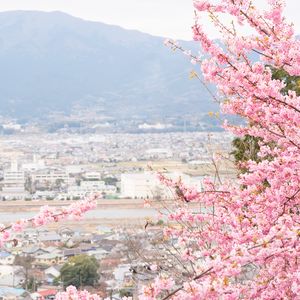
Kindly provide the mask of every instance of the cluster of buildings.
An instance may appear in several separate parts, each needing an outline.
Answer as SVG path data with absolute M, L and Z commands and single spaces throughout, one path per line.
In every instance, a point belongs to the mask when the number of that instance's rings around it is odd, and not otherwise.
M 21 120 L 13 119 L 6 115 L 4 116 L 0 115 L 0 134 L 8 135 L 21 133 L 26 134 L 65 133 L 93 134 L 114 133 L 155 133 L 178 132 L 202 132 L 207 131 L 214 132 L 218 132 L 222 131 L 221 125 L 221 121 L 211 117 L 207 112 L 186 115 L 179 111 L 179 115 L 167 116 L 162 117 L 158 115 L 153 116 L 153 110 L 150 114 L 144 115 L 132 115 L 131 111 L 127 118 L 122 112 L 122 116 L 114 116 L 110 114 L 115 109 L 109 108 L 109 114 L 103 110 L 103 102 L 100 108 L 96 108 L 94 100 L 91 108 L 87 106 L 86 100 L 83 105 L 75 105 L 69 115 L 62 112 L 49 112 L 46 116 L 45 114 L 40 118 L 32 118 L 28 120 Z
M 37 170 L 28 170 L 18 166 L 17 162 L 13 161 L 10 168 L 3 171 L 3 179 L 0 183 L 2 186 L 0 193 L 1 200 L 33 200 L 38 199 L 55 200 L 78 200 L 92 193 L 100 193 L 107 197 L 112 196 L 121 198 L 142 199 L 162 198 L 164 199 L 173 198 L 170 190 L 160 182 L 156 173 L 152 171 L 147 171 L 136 173 L 126 173 L 120 174 L 120 179 L 115 181 L 114 185 L 105 183 L 101 177 L 101 173 L 97 172 L 81 172 L 76 174 L 66 172 L 65 170 L 45 167 Z M 186 185 L 195 187 L 200 190 L 202 189 L 202 181 L 205 176 L 190 176 L 186 174 L 176 172 L 167 174 L 168 178 L 175 180 L 181 179 Z
M 21 139 L 14 135 L 10 136 L 0 137 L 0 199 L 5 200 L 23 199 L 27 200 L 36 199 L 76 199 L 96 191 L 101 193 L 106 197 L 116 198 L 120 197 L 139 198 L 146 198 L 158 193 L 157 181 L 154 175 L 147 172 L 146 167 L 140 167 L 137 163 L 158 162 L 171 162 L 185 165 L 187 169 L 211 163 L 212 154 L 216 151 L 229 152 L 231 136 L 217 133 L 211 134 L 201 132 L 197 133 L 180 133 L 140 134 L 104 134 L 100 135 L 90 134 L 82 135 L 72 134 L 24 135 Z M 187 181 L 197 185 L 198 177 Z
M 3 170 L 2 177 L 0 184 L 2 188 L 0 192 L 0 196 L 2 200 L 22 200 L 45 199 L 50 200 L 57 199 L 61 200 L 70 199 L 78 199 L 95 192 L 101 193 L 104 195 L 112 195 L 117 194 L 117 186 L 106 184 L 101 178 L 101 173 L 97 172 L 87 172 L 80 170 L 76 173 L 71 173 L 66 170 L 67 169 L 50 166 L 46 166 L 41 160 L 33 167 L 35 163 L 30 163 L 31 168 L 28 168 L 28 164 L 21 165 L 16 161 L 12 161 L 10 167 Z
M 154 242 L 162 231 L 161 227 L 155 225 L 146 231 L 142 229 L 135 229 L 130 232 L 124 232 L 123 230 L 100 226 L 93 232 L 86 231 L 81 228 L 74 230 L 66 227 L 62 227 L 56 231 L 48 231 L 44 229 L 28 229 L 23 233 L 16 236 L 19 242 L 17 246 L 1 250 L 0 255 L 0 299 L 15 300 L 21 299 L 36 300 L 54 299 L 56 292 L 63 290 L 62 282 L 58 280 L 60 276 L 60 271 L 65 262 L 70 258 L 79 255 L 94 256 L 99 264 L 99 281 L 93 286 L 83 286 L 94 293 L 98 294 L 105 299 L 120 299 L 122 295 L 137 296 L 140 287 L 156 276 L 155 272 L 149 272 L 149 268 L 144 267 L 159 262 L 163 265 L 170 263 L 162 250 L 158 251 Z M 140 257 L 137 252 L 142 249 L 147 261 Z
M 117 134 L 74 134 L 64 133 L 42 134 L 0 136 L 1 154 L 0 163 L 6 163 L 8 158 L 13 159 L 17 158 L 23 162 L 30 163 L 33 155 L 43 158 L 46 165 L 57 165 L 61 166 L 82 165 L 101 163 L 112 163 L 128 161 L 137 161 L 166 159 L 191 161 L 196 160 L 206 160 L 211 158 L 212 152 L 216 149 L 229 150 L 232 137 L 229 133 L 187 132 L 169 132 L 171 133 Z

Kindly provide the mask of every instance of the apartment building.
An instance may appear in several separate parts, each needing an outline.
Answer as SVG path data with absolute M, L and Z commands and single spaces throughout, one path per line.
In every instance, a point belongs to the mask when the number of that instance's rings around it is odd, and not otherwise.
M 4 170 L 3 177 L 3 186 L 1 194 L 2 198 L 3 199 L 7 200 L 16 199 L 24 199 L 27 195 L 28 197 L 28 193 L 25 189 L 25 172 L 21 169 L 20 169 L 17 161 L 13 161 L 12 160 L 10 169 L 6 170 Z
M 110 185 L 106 185 L 104 181 L 86 180 L 80 181 L 80 185 L 76 185 L 70 186 L 68 188 L 68 196 L 71 197 L 83 197 L 87 195 L 87 194 L 96 193 L 103 193 L 109 195 L 116 194 L 117 190 L 115 186 Z
M 34 182 L 38 181 L 39 182 L 47 182 L 52 184 L 60 180 L 66 183 L 70 182 L 69 181 L 69 177 L 68 173 L 64 170 L 59 169 L 55 168 L 48 168 L 40 170 L 39 170 L 31 174 L 32 180 Z

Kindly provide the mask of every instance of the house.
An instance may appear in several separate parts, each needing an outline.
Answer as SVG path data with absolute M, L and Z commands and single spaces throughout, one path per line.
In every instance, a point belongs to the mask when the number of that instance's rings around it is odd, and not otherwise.
M 22 249 L 22 253 L 26 256 L 36 256 L 41 255 L 47 253 L 47 251 L 39 247 L 35 246 L 29 246 L 31 247 L 27 247 Z
M 40 243 L 41 242 L 45 244 L 49 244 L 52 243 L 59 242 L 63 239 L 62 238 L 59 234 L 50 232 L 48 233 L 46 233 L 39 236 Z
M 58 232 L 62 238 L 66 239 L 72 237 L 74 235 L 74 231 L 71 229 L 67 227 L 63 227 L 59 229 Z
M 131 268 L 130 264 L 120 264 L 114 269 L 113 274 L 115 278 L 115 282 L 117 287 L 120 288 L 123 284 L 125 278 L 129 273 L 130 275 L 130 268 Z
M 65 260 L 63 255 L 58 253 L 47 253 L 35 257 L 35 264 L 41 265 L 45 265 L 49 266 L 53 265 L 60 264 L 64 263 Z
M 32 245 L 36 244 L 36 242 L 38 235 L 39 234 L 37 229 L 29 228 L 28 228 L 22 233 L 17 234 L 16 238 L 21 241 L 22 246 L 25 247 L 30 247 L 30 245 Z
M 19 287 L 23 283 L 25 279 L 25 275 L 24 268 L 20 266 L 0 265 L 0 286 L 11 287 Z
M 107 256 L 110 252 L 107 251 L 103 249 L 94 249 L 96 250 L 91 250 L 86 253 L 90 256 L 94 256 L 97 260 L 101 260 Z
M 93 245 L 85 243 L 81 243 L 79 246 L 79 248 L 80 248 L 82 252 L 86 252 L 90 251 L 95 250 L 97 249 L 96 245 Z
M 36 294 L 35 292 L 36 296 L 35 300 L 50 300 L 55 299 L 55 295 L 57 294 L 57 290 L 51 289 L 47 289 L 49 290 L 38 291 Z
M 91 244 L 95 244 L 100 242 L 105 239 L 109 236 L 111 235 L 109 234 L 97 234 L 93 235 L 93 236 L 91 240 Z
M 60 275 L 60 271 L 61 267 L 56 265 L 54 265 L 48 268 L 44 271 L 45 277 L 46 282 L 50 284 L 52 284 L 55 278 L 59 277 Z
M 67 249 L 63 250 L 63 256 L 66 257 L 70 257 L 78 255 L 82 253 L 81 249 L 79 248 L 76 248 L 72 249 Z
M 56 247 L 51 246 L 47 247 L 41 249 L 45 251 L 45 253 L 49 253 L 60 252 L 59 248 L 58 250 L 57 247 Z
M 5 251 L 1 251 L 0 254 L 0 264 L 3 265 L 12 265 L 14 262 L 15 256 L 10 253 Z
M 106 251 L 111 252 L 114 247 L 120 242 L 118 241 L 111 240 L 105 239 L 103 239 L 100 244 L 98 241 L 98 244 L 100 249 L 104 249 Z

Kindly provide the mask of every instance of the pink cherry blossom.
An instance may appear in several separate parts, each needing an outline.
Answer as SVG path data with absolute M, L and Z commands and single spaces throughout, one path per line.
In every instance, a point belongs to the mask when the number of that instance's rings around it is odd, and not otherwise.
M 97 200 L 100 196 L 97 194 L 93 194 L 80 201 L 77 201 L 67 207 L 63 208 L 44 206 L 40 208 L 40 212 L 31 219 L 22 219 L 12 223 L 6 226 L 2 224 L 0 231 L 0 243 L 2 246 L 4 242 L 8 242 L 10 238 L 14 235 L 14 233 L 23 231 L 27 227 L 37 227 L 64 220 L 71 219 L 78 219 L 82 218 L 84 214 L 88 211 L 97 207 Z
M 76 289 L 76 287 L 72 286 L 68 286 L 70 287 L 67 287 L 65 292 L 60 292 L 56 294 L 55 300 L 101 300 L 101 299 L 98 295 L 94 294 L 90 294 L 89 292 L 85 290 L 81 291 Z

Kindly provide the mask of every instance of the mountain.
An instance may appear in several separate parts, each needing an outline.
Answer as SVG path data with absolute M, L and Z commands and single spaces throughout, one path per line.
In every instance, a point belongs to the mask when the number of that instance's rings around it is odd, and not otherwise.
M 174 53 L 163 45 L 163 38 L 158 37 L 132 30 L 126 30 L 121 27 L 83 20 L 60 12 L 12 11 L 0 13 L 0 115 L 8 115 L 16 117 L 27 117 L 38 116 L 42 118 L 53 111 L 69 112 L 80 107 L 99 110 L 109 115 L 122 118 L 132 115 L 151 115 L 168 116 L 184 114 L 193 114 L 210 111 L 216 107 L 204 88 L 195 80 L 189 80 L 189 73 L 193 68 L 186 57 L 180 53 Z M 197 50 L 195 43 L 191 42 L 184 42 L 185 47 Z

